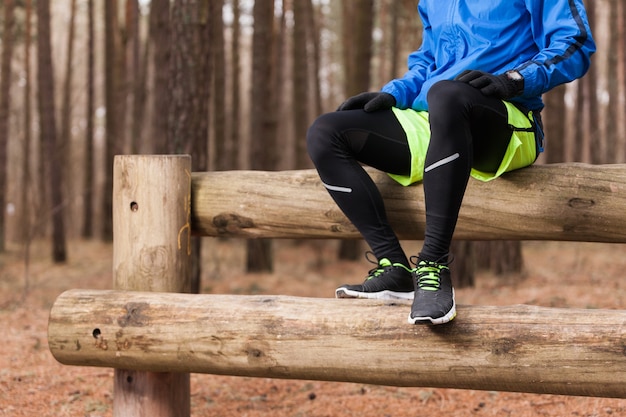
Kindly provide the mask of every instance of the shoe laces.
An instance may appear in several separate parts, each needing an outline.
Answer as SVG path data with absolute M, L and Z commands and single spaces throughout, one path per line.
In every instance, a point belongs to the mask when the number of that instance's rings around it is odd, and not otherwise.
M 411 260 L 416 265 L 415 272 L 417 287 L 420 289 L 428 291 L 437 291 L 440 287 L 440 275 L 442 270 L 449 270 L 448 263 L 440 263 L 436 261 L 420 260 L 416 257 L 412 257 Z
M 376 265 L 375 267 L 368 271 L 368 275 L 365 280 L 367 281 L 377 277 L 384 273 L 388 267 L 402 267 L 410 273 L 410 269 L 403 265 L 399 263 L 393 263 L 387 258 L 382 258 L 379 260 L 376 259 L 374 253 L 370 251 L 367 251 L 365 256 L 368 261 Z

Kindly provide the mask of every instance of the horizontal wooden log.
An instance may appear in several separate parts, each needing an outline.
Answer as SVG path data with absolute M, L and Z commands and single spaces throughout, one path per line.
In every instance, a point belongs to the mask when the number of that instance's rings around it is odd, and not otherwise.
M 51 310 L 48 333 L 50 350 L 57 360 L 68 365 L 97 366 L 160 372 L 189 372 L 275 378 L 342 381 L 394 386 L 437 387 L 626 398 L 626 311 L 546 308 L 524 305 L 503 307 L 485 306 L 458 306 L 458 319 L 444 326 L 419 326 L 407 324 L 409 302 L 308 298 L 281 296 L 200 295 L 87 290 L 71 290 L 60 295 Z
M 471 179 L 467 189 L 454 238 L 469 240 L 548 240 L 604 242 L 626 242 L 626 165 L 593 165 L 570 163 L 565 164 L 537 165 L 506 174 L 497 180 L 485 183 Z M 210 236 L 260 237 L 273 238 L 356 238 L 360 235 L 336 206 L 322 185 L 315 170 L 274 172 L 254 171 L 238 171 L 194 173 L 192 177 L 192 228 L 196 234 Z M 401 239 L 421 240 L 423 236 L 425 215 L 422 184 L 406 187 L 400 186 L 383 173 L 369 169 L 371 176 L 378 185 L 385 200 L 390 221 Z

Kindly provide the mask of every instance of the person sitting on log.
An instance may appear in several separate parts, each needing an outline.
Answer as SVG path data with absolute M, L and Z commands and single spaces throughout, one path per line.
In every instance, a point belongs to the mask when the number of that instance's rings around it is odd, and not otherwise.
M 505 172 L 531 165 L 542 150 L 543 140 L 540 113 L 543 107 L 542 94 L 556 86 L 582 77 L 588 69 L 595 46 L 582 0 L 463 0 L 452 2 L 421 0 L 417 8 L 424 27 L 421 47 L 408 56 L 408 72 L 400 78 L 390 81 L 377 92 L 365 92 L 349 98 L 336 111 L 319 116 L 307 131 L 308 152 L 324 185 L 338 206 L 358 230 L 370 247 L 376 264 L 362 284 L 340 286 L 335 293 L 338 298 L 390 298 L 413 299 L 409 323 L 443 324 L 456 317 L 454 292 L 450 277 L 450 246 L 469 176 L 488 182 Z M 402 185 L 423 181 L 426 215 L 425 232 L 421 251 L 409 261 L 387 219 L 384 204 L 378 189 L 361 165 L 365 164 L 387 173 Z

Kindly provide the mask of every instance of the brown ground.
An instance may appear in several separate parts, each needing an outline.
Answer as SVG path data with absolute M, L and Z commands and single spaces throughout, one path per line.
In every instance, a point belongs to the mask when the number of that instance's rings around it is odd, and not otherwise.
M 0 256 L 0 320 L 4 339 L 0 357 L 0 416 L 92 416 L 112 416 L 112 369 L 71 367 L 58 364 L 48 351 L 46 329 L 48 311 L 55 298 L 64 290 L 72 288 L 109 288 L 111 284 L 111 247 L 97 242 L 73 242 L 70 246 L 70 262 L 64 266 L 53 265 L 49 260 L 49 248 L 41 243 L 33 245 L 27 274 L 22 248 L 10 247 L 8 253 Z M 626 416 L 626 400 L 442 389 L 381 387 L 359 384 L 261 379 L 193 374 L 192 379 L 192 416 L 320 416 L 520 416 L 584 416 L 588 417 Z M 509 277 L 508 283 L 484 273 L 477 276 L 477 288 L 456 290 L 459 304 L 486 304 L 495 305 L 523 303 L 546 306 L 624 309 L 626 305 L 626 284 L 623 280 L 626 261 L 623 245 L 575 243 L 529 242 L 524 245 L 526 276 Z M 269 275 L 247 275 L 243 273 L 242 242 L 206 239 L 204 292 L 280 294 L 320 297 L 332 296 L 335 286 L 344 282 L 360 281 L 370 266 L 366 261 L 340 262 L 335 259 L 332 244 L 324 246 L 319 242 L 294 246 L 278 241 L 276 248 L 276 273 Z M 26 297 L 21 299 L 26 280 L 30 289 Z

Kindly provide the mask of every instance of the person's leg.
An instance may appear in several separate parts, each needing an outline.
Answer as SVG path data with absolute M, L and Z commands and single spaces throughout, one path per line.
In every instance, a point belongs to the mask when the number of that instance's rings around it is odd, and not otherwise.
M 495 172 L 500 164 L 507 148 L 512 132 L 509 126 L 506 108 L 500 99 L 485 96 L 478 90 L 465 83 L 451 81 L 438 83 L 431 88 L 428 96 L 431 131 L 431 139 L 426 157 L 423 183 L 425 196 L 426 220 L 425 240 L 421 255 L 425 259 L 434 261 L 446 258 L 450 245 L 464 194 L 472 167 L 487 172 Z
M 416 273 L 416 290 L 414 304 L 408 320 L 412 323 L 444 323 L 454 318 L 456 314 L 452 287 L 449 278 L 448 253 L 462 201 L 472 167 L 488 172 L 496 171 L 504 155 L 511 137 L 506 108 L 500 100 L 484 96 L 480 91 L 464 83 L 452 81 L 444 81 L 433 85 L 428 95 L 431 138 L 425 161 L 423 185 L 425 197 L 426 223 L 424 243 L 420 253 Z
M 367 113 L 361 110 L 352 110 L 323 114 L 310 127 L 307 134 L 307 143 L 308 151 L 324 185 L 341 210 L 361 233 L 378 259 L 385 257 L 394 262 L 407 263 L 407 259 L 394 232 L 388 222 L 383 200 L 375 184 L 361 165 L 362 163 L 388 173 L 407 174 L 410 169 L 410 153 L 404 132 L 391 111 Z
M 365 283 L 359 285 L 343 286 L 338 289 L 337 296 L 348 297 L 386 298 L 392 297 L 412 298 L 413 286 L 406 256 L 395 233 L 388 222 L 383 200 L 376 185 L 362 167 L 362 163 L 388 173 L 406 175 L 410 172 L 410 152 L 405 133 L 391 110 L 367 113 L 362 110 L 351 110 L 325 114 L 319 117 L 308 130 L 307 137 L 308 151 L 324 185 L 338 206 L 359 231 L 377 258 L 378 267 L 372 270 Z

